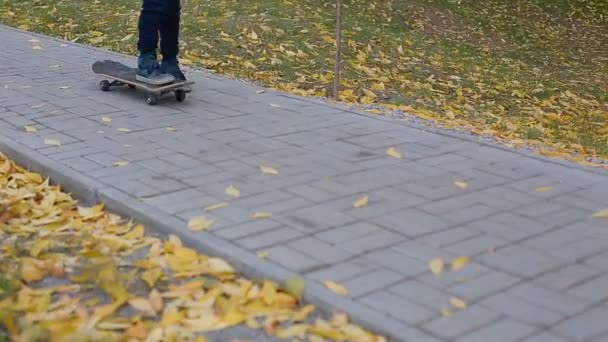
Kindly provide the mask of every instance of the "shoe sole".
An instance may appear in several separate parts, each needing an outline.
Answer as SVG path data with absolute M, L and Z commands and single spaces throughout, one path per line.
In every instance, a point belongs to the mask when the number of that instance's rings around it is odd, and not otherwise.
M 169 78 L 162 80 L 164 79 L 157 80 L 144 77 L 145 76 L 136 75 L 136 79 L 137 81 L 153 85 L 158 85 L 156 86 L 169 84 L 175 81 L 175 79 L 174 78 L 170 79 Z

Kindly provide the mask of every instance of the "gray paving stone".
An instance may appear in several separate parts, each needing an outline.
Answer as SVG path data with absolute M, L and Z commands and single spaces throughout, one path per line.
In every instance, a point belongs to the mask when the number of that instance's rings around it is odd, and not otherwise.
M 321 240 L 311 237 L 304 237 L 304 238 L 292 241 L 287 246 L 310 256 L 327 264 L 332 264 L 352 258 L 353 253 L 336 247 Z
M 300 231 L 290 228 L 284 227 L 276 230 L 268 231 L 250 237 L 246 237 L 239 240 L 236 242 L 240 245 L 251 250 L 256 250 L 261 248 L 265 248 L 289 241 L 297 238 L 303 235 Z
M 605 272 L 608 272 L 608 252 L 603 252 L 605 253 L 600 253 L 589 258 L 588 258 L 584 261 L 585 265 L 587 265 L 599 270 L 601 270 Z
M 429 271 L 419 276 L 417 279 L 432 286 L 443 289 L 449 289 L 460 284 L 464 284 L 475 281 L 478 278 L 483 276 L 492 270 L 474 261 L 471 262 L 467 263 L 465 267 L 457 271 L 447 271 L 438 276 L 434 275 Z
M 403 276 L 395 272 L 383 269 L 378 269 L 371 272 L 348 280 L 344 284 L 349 291 L 349 295 L 353 297 L 359 297 L 388 287 L 396 283 L 404 278 Z
M 450 287 L 449 290 L 453 293 L 468 300 L 477 300 L 502 291 L 516 284 L 522 280 L 502 272 L 489 272 L 469 281 Z
M 324 263 L 313 258 L 306 254 L 302 253 L 295 249 L 285 246 L 280 245 L 267 249 L 268 255 L 268 259 L 272 261 L 280 264 L 288 268 L 297 272 L 305 272 L 310 269 L 317 268 Z
M 415 237 L 447 228 L 449 224 L 447 221 L 432 215 L 423 212 L 417 209 L 409 209 L 407 210 L 399 211 L 389 215 L 385 215 L 370 220 L 371 222 L 379 225 L 385 228 L 402 234 L 408 237 Z
M 356 253 L 363 253 L 374 250 L 388 248 L 406 240 L 406 238 L 397 234 L 386 231 L 381 231 L 368 236 L 364 236 L 354 239 L 336 244 L 340 248 Z
M 542 275 L 534 279 L 536 283 L 548 288 L 559 291 L 562 291 L 580 284 L 597 276 L 600 273 L 596 270 L 583 264 L 573 264 Z
M 315 206 L 301 209 L 292 212 L 285 216 L 282 222 L 306 232 L 316 232 L 330 228 L 337 227 L 353 222 L 355 220 L 348 216 L 332 210 L 322 205 Z
M 568 341 L 564 338 L 559 336 L 548 332 L 541 332 L 539 333 L 534 335 L 527 338 L 522 341 L 526 342 L 566 342 Z
M 205 198 L 205 194 L 193 189 L 186 189 L 146 198 L 144 201 L 150 205 L 160 208 L 164 211 L 172 214 L 189 209 L 197 207 L 203 207 L 203 201 L 200 200 Z
M 87 172 L 95 170 L 99 170 L 102 166 L 92 161 L 78 157 L 72 157 L 74 158 L 69 158 L 64 160 L 65 165 L 75 170 L 82 172 Z
M 159 159 L 155 158 L 151 159 L 140 160 L 136 162 L 138 165 L 153 171 L 160 174 L 164 174 L 172 172 L 179 170 L 179 167 L 172 163 Z
M 541 252 L 537 250 L 518 245 L 511 245 L 511 246 L 499 249 L 495 252 L 482 255 L 479 259 L 484 263 L 512 273 L 518 275 L 526 277 L 530 277 L 538 275 L 542 273 L 548 272 L 566 264 L 566 261 L 557 258 Z
M 281 224 L 275 221 L 271 220 L 258 220 L 254 221 L 248 221 L 240 224 L 232 225 L 224 229 L 214 231 L 214 233 L 226 239 L 230 240 L 237 239 L 257 234 L 263 232 L 281 227 Z M 209 215 L 213 215 L 212 211 Z
M 421 261 L 404 255 L 393 250 L 383 249 L 371 252 L 364 255 L 365 258 L 373 261 L 384 266 L 384 267 L 408 276 L 414 276 L 419 274 L 426 270 L 427 270 L 427 264 L 422 262 Z
M 591 279 L 586 281 L 579 285 L 573 287 L 566 292 L 573 296 L 584 300 L 595 301 L 603 301 L 608 299 L 608 294 L 605 290 L 608 286 L 608 275 L 603 275 L 603 276 L 596 278 Z
M 608 315 L 608 310 L 604 308 L 595 308 L 577 316 L 570 318 L 559 324 L 554 328 L 555 331 L 564 336 L 568 337 L 577 341 L 581 341 L 586 339 L 595 337 L 599 335 L 608 333 L 608 327 L 605 322 Z
M 572 296 L 560 293 L 554 290 L 547 289 L 537 285 L 528 282 L 528 283 L 521 284 L 509 289 L 508 293 L 525 300 L 531 303 L 551 310 L 569 316 L 576 314 L 586 309 L 590 305 L 588 301 L 579 299 Z
M 448 291 L 437 289 L 433 287 L 415 280 L 408 280 L 396 284 L 388 289 L 389 291 L 409 300 L 427 307 L 436 313 L 446 306 L 448 304 L 449 296 Z
M 445 246 L 445 250 L 461 255 L 472 256 L 502 247 L 510 243 L 508 241 L 490 236 L 479 236 L 469 239 Z
M 186 188 L 186 185 L 175 180 L 168 178 L 164 176 L 155 176 L 154 175 L 147 177 L 142 177 L 138 179 L 141 183 L 157 189 L 163 192 L 171 192 L 184 189 Z
M 457 337 L 464 334 L 478 329 L 479 327 L 486 326 L 499 317 L 498 314 L 479 305 L 473 305 L 464 310 L 456 312 L 453 317 L 438 317 L 427 323 L 423 327 L 434 334 L 449 340 L 453 340 Z
M 353 240 L 373 234 L 382 232 L 382 229 L 374 225 L 364 222 L 356 222 L 358 223 L 348 224 L 344 226 L 330 229 L 316 234 L 314 235 L 319 239 L 325 241 L 329 243 L 336 244 L 345 242 Z
M 119 157 L 106 152 L 99 152 L 101 153 L 97 153 L 86 155 L 83 157 L 98 164 L 106 166 L 111 166 L 115 163 L 119 161 L 122 161 L 123 159 Z
M 541 327 L 547 327 L 556 323 L 566 317 L 566 316 L 544 308 L 531 303 L 518 297 L 504 293 L 500 293 L 492 296 L 480 302 L 483 305 L 491 309 L 495 312 L 504 314 L 517 320 Z
M 360 275 L 366 274 L 378 268 L 378 264 L 359 258 L 354 258 L 344 262 L 331 265 L 307 274 L 310 278 L 321 281 L 331 280 L 341 282 Z
M 385 291 L 380 291 L 361 298 L 362 302 L 379 311 L 387 313 L 397 319 L 413 325 L 420 323 L 434 316 L 435 312 L 424 307 Z
M 441 258 L 444 260 L 450 260 L 457 255 L 439 248 L 432 246 L 423 244 L 415 240 L 410 240 L 394 246 L 393 249 L 398 252 L 405 255 L 422 262 L 426 264 L 433 258 Z
M 503 319 L 492 323 L 472 333 L 462 337 L 455 341 L 480 342 L 494 341 L 499 342 L 507 342 L 518 341 L 534 333 L 535 328 L 525 324 L 509 319 Z

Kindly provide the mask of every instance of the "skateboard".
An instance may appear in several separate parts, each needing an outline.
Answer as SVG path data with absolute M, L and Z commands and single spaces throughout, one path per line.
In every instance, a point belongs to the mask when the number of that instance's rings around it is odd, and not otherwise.
M 105 79 L 100 82 L 99 86 L 102 91 L 109 91 L 114 86 L 122 86 L 127 85 L 130 89 L 140 88 L 147 93 L 146 99 L 146 103 L 150 105 L 156 105 L 163 94 L 173 93 L 177 101 L 181 102 L 185 100 L 188 86 L 195 83 L 191 81 L 179 81 L 161 85 L 154 85 L 136 80 L 136 69 L 115 61 L 109 60 L 95 62 L 92 66 L 93 72 L 110 80 Z

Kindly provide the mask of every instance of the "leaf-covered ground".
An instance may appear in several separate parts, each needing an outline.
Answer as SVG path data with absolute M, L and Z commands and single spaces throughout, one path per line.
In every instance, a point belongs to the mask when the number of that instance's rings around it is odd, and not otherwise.
M 390 109 L 406 111 L 451 127 L 465 128 L 479 134 L 493 135 L 513 146 L 528 144 L 539 147 L 541 153 L 551 156 L 570 155 L 571 159 L 582 161 L 588 156 L 608 156 L 608 2 L 596 0 L 378 0 L 368 1 L 346 0 L 345 4 L 343 80 L 342 100 L 367 104 L 379 103 Z M 328 95 L 333 75 L 335 0 L 188 0 L 184 9 L 182 36 L 184 62 L 206 67 L 222 73 L 249 78 L 265 85 L 303 95 Z M 135 54 L 139 0 L 0 0 L 0 22 L 67 39 Z
M 253 281 L 240 276 L 225 260 L 201 254 L 185 245 L 174 235 L 165 239 L 149 235 L 143 226 L 104 211 L 103 205 L 83 207 L 56 186 L 51 185 L 39 175 L 22 169 L 0 154 L 0 341 L 144 341 L 148 342 L 171 341 L 206 341 L 205 334 L 216 336 L 214 340 L 229 340 L 217 336 L 218 331 L 240 326 L 266 334 L 263 340 L 288 339 L 294 341 L 346 341 L 379 342 L 386 340 L 348 322 L 346 314 L 336 313 L 326 320 L 314 312 L 316 307 L 299 301 L 304 285 L 299 277 L 290 278 L 283 287 L 271 281 Z M 345 290 L 340 284 L 329 282 L 325 285 L 335 293 Z M 195 221 L 189 229 L 200 230 Z

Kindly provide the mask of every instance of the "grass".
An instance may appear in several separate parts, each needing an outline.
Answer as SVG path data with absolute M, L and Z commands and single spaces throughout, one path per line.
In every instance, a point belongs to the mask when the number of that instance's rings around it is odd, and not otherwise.
M 516 146 L 526 143 L 548 146 L 555 154 L 577 152 L 581 156 L 608 156 L 608 3 L 588 0 L 515 0 L 507 2 L 499 0 L 390 0 L 364 1 L 353 0 L 345 2 L 343 74 L 341 99 L 349 102 L 378 103 L 438 121 L 447 126 L 465 128 L 480 134 L 492 134 Z M 211 1 L 189 0 L 183 11 L 182 54 L 183 62 L 206 67 L 230 75 L 249 78 L 275 88 L 303 95 L 325 96 L 329 94 L 333 75 L 334 27 L 335 4 L 330 0 L 223 0 Z M 136 27 L 140 0 L 97 1 L 25 0 L 0 0 L 0 21 L 7 24 L 135 55 Z

